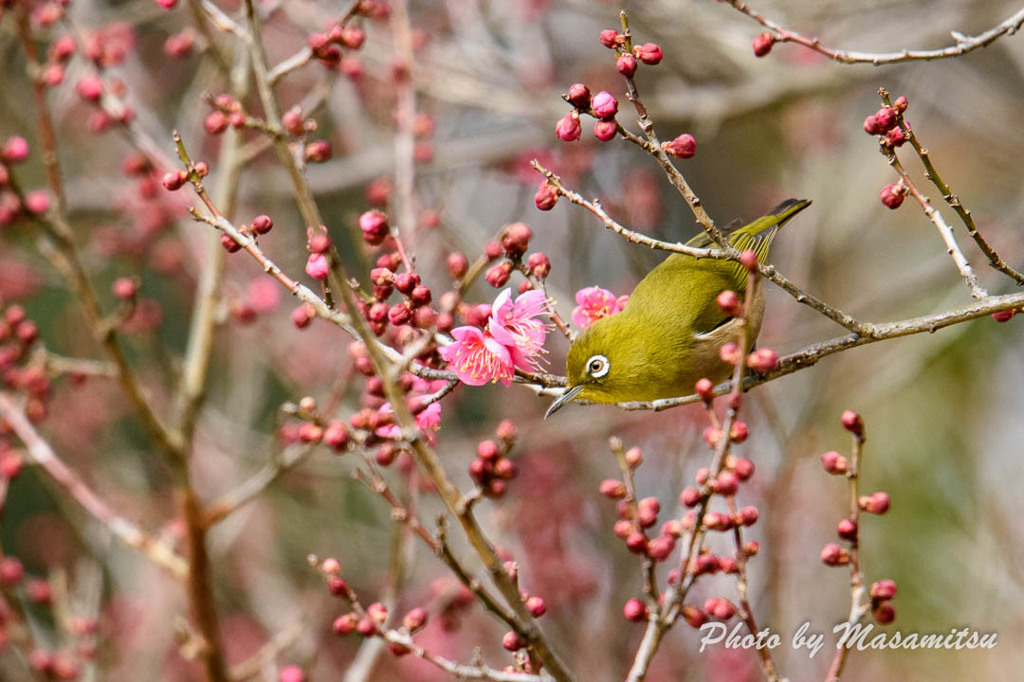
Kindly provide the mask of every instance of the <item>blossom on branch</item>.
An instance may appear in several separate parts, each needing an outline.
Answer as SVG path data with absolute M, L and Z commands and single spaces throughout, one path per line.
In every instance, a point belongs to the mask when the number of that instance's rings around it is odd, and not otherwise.
M 611 292 L 602 288 L 594 286 L 585 288 L 577 292 L 575 298 L 578 305 L 574 308 L 571 317 L 572 321 L 580 330 L 584 330 L 599 319 L 613 315 L 621 311 L 625 306 L 627 297 L 618 298 Z
M 476 386 L 499 381 L 506 386 L 510 385 L 516 368 L 528 371 L 538 370 L 548 325 L 535 318 L 549 311 L 549 305 L 543 292 L 534 290 L 523 294 L 513 301 L 510 288 L 500 294 L 491 307 L 491 312 L 484 330 L 469 326 L 454 328 L 451 333 L 455 341 L 439 351 L 463 383 Z

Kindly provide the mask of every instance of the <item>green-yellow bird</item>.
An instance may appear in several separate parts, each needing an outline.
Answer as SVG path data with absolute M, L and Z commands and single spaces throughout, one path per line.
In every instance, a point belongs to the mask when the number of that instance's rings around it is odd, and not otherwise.
M 566 362 L 567 388 L 548 408 L 546 417 L 575 398 L 598 403 L 654 400 L 691 394 L 697 381 L 705 377 L 716 383 L 726 379 L 733 368 L 720 359 L 719 349 L 728 342 L 738 342 L 742 322 L 724 313 L 715 301 L 721 291 L 732 290 L 743 296 L 747 286 L 747 273 L 742 264 L 729 260 L 699 259 L 683 254 L 673 254 L 649 273 L 635 288 L 622 312 L 597 321 L 580 334 L 569 349 Z M 739 251 L 752 249 L 763 263 L 778 229 L 812 202 L 790 198 L 759 219 L 728 234 L 727 241 Z M 762 323 L 765 304 L 764 287 L 758 287 L 747 311 L 750 331 L 746 351 L 753 346 Z M 696 247 L 714 246 L 703 232 L 687 244 Z

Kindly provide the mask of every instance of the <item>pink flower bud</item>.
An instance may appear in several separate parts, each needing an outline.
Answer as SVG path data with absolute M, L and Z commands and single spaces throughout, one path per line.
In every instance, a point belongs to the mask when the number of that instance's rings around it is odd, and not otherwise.
M 667 560 L 672 554 L 676 545 L 676 539 L 671 536 L 661 536 L 650 541 L 648 545 L 648 556 L 652 559 L 659 562 Z
M 420 284 L 421 278 L 416 272 L 404 272 L 393 278 L 396 287 L 401 294 L 409 295 L 416 286 Z M 381 268 L 385 272 L 391 274 L 391 271 Z M 382 282 L 375 281 L 375 285 Z
M 857 436 L 862 436 L 864 427 L 862 419 L 859 414 L 851 410 L 845 410 L 841 416 L 841 422 L 844 428 L 849 432 Z
M 753 39 L 753 50 L 756 57 L 760 58 L 769 54 L 775 41 L 774 35 L 766 32 L 760 34 Z
M 550 272 L 551 268 L 551 264 L 550 260 L 546 254 L 542 252 L 538 252 L 530 255 L 527 262 L 527 265 L 532 275 L 540 279 L 546 278 Z
M 76 91 L 81 98 L 90 102 L 97 102 L 103 94 L 103 85 L 99 78 L 95 76 L 87 76 L 78 81 L 76 85 Z
M 258 215 L 253 219 L 251 227 L 256 234 L 266 234 L 272 229 L 273 223 L 269 216 L 265 215 Z
M 325 162 L 331 158 L 332 152 L 332 148 L 330 142 L 326 140 L 317 140 L 305 146 L 304 155 L 306 160 L 313 163 L 320 163 Z
M 187 173 L 183 170 L 179 170 L 177 171 L 170 171 L 164 174 L 162 181 L 163 186 L 169 191 L 176 191 L 182 187 L 188 179 Z
M 291 665 L 284 668 L 282 668 L 279 674 L 278 682 L 307 682 L 307 678 L 305 673 L 302 668 L 296 665 Z
M 755 351 L 748 356 L 747 361 L 748 367 L 757 372 L 764 373 L 773 371 L 778 365 L 778 358 L 777 354 L 774 350 L 767 348 L 763 348 Z
M 688 133 L 684 133 L 671 141 L 662 143 L 663 150 L 670 155 L 680 158 L 690 158 L 695 155 L 696 147 L 696 141 L 694 137 Z
M 136 279 L 129 277 L 122 277 L 117 279 L 112 283 L 111 290 L 114 296 L 120 300 L 127 301 L 134 299 L 138 291 L 139 283 Z
M 512 264 L 507 261 L 503 261 L 488 269 L 485 274 L 485 281 L 493 287 L 498 288 L 505 286 L 510 278 L 513 268 Z
M 621 481 L 613 479 L 605 479 L 600 485 L 600 493 L 608 498 L 617 500 L 626 497 L 627 491 L 625 484 Z
M 882 625 L 886 625 L 890 624 L 895 620 L 896 614 L 895 610 L 891 603 L 888 600 L 884 600 L 872 609 L 872 615 L 876 622 Z
M 55 87 L 63 82 L 65 72 L 64 67 L 60 64 L 48 64 L 43 70 L 40 76 L 40 81 L 48 87 Z
M 737 443 L 742 443 L 746 441 L 749 435 L 749 430 L 745 422 L 740 421 L 736 421 L 730 429 L 730 441 Z
M 591 99 L 591 94 L 589 89 L 585 84 L 577 83 L 570 87 L 565 98 L 568 103 L 579 109 L 585 109 L 590 105 Z
M 689 605 L 684 605 L 682 608 L 683 617 L 687 624 L 696 629 L 700 629 L 708 620 L 708 616 L 704 611 Z
M 20 136 L 12 136 L 6 140 L 0 155 L 5 163 L 14 164 L 20 163 L 26 160 L 29 154 L 29 145 L 26 139 Z
M 294 136 L 300 136 L 305 133 L 305 126 L 301 111 L 296 107 L 285 112 L 282 116 L 282 125 L 288 133 Z
M 227 116 L 219 110 L 215 110 L 208 113 L 204 119 L 203 125 L 206 132 L 211 135 L 217 135 L 223 133 L 228 127 L 230 123 Z
M 695 393 L 701 397 L 706 402 L 710 402 L 713 398 L 714 383 L 706 378 L 702 378 L 695 383 Z
M 522 649 L 526 646 L 526 642 L 520 635 L 513 631 L 509 631 L 502 637 L 502 645 L 506 650 L 514 652 Z
M 452 252 L 447 259 L 447 265 L 449 273 L 454 279 L 460 279 L 465 275 L 468 270 L 469 264 L 467 257 L 462 252 Z
M 680 495 L 680 503 L 687 507 L 695 507 L 700 501 L 702 496 L 698 489 L 692 487 L 688 487 L 683 489 Z
M 642 532 L 636 531 L 626 537 L 625 542 L 628 550 L 635 554 L 644 554 L 647 550 L 647 537 Z
M 50 204 L 50 198 L 48 192 L 44 190 L 35 190 L 25 195 L 24 205 L 27 211 L 34 215 L 43 215 L 49 210 Z
M 566 142 L 576 141 L 580 138 L 582 128 L 580 122 L 578 112 L 574 110 L 560 119 L 556 125 L 555 131 L 557 136 L 562 140 Z
M 823 546 L 821 553 L 821 561 L 827 565 L 833 566 L 846 565 L 849 561 L 849 556 L 847 552 L 837 544 L 830 543 Z
M 602 119 L 614 118 L 618 110 L 618 103 L 615 97 L 606 91 L 602 91 L 593 96 L 592 107 L 595 116 Z
M 297 328 L 302 329 L 308 327 L 315 315 L 315 310 L 312 310 L 308 304 L 303 304 L 294 309 L 290 316 L 293 323 Z
M 892 147 L 900 147 L 907 141 L 902 128 L 897 126 L 889 130 L 885 135 L 885 142 Z
M 538 187 L 534 197 L 535 206 L 540 210 L 545 211 L 550 210 L 556 205 L 558 198 L 557 191 L 544 179 Z
M 235 253 L 243 247 L 229 235 L 225 233 L 221 235 L 220 240 L 222 248 L 229 253 Z
M 365 32 L 357 26 L 345 26 L 341 33 L 340 40 L 340 44 L 351 50 L 357 50 L 361 48 L 365 40 Z
M 1011 310 L 999 311 L 991 314 L 992 319 L 1000 323 L 1006 322 L 1013 318 L 1018 311 L 1015 309 L 1009 309 Z
M 310 277 L 317 280 L 326 280 L 330 269 L 327 258 L 322 254 L 311 254 L 308 258 L 305 270 Z
M 875 582 L 871 585 L 869 593 L 872 599 L 885 600 L 891 599 L 895 596 L 897 587 L 895 581 L 888 579 L 883 579 Z
M 870 513 L 880 515 L 887 512 L 890 506 L 890 498 L 887 493 L 880 491 L 868 496 L 862 496 L 858 498 L 858 504 L 861 510 Z
M 624 607 L 623 613 L 625 618 L 631 622 L 640 622 L 645 621 L 648 617 L 648 609 L 646 604 L 640 600 L 635 598 L 627 601 Z
M 896 112 L 892 108 L 886 107 L 881 107 L 876 113 L 874 117 L 879 131 L 883 133 L 888 131 L 896 126 L 897 120 Z
M 663 53 L 661 48 L 657 44 L 651 43 L 646 43 L 640 46 L 635 46 L 633 50 L 633 55 L 642 62 L 649 65 L 657 65 L 663 59 Z
M 503 252 L 503 248 L 500 243 L 492 241 L 485 244 L 484 251 L 484 255 L 489 261 L 493 261 L 501 256 Z
M 24 569 L 22 564 L 17 558 L 8 556 L 0 559 L 0 586 L 8 588 L 12 588 L 18 585 L 21 581 L 24 575 Z
M 535 617 L 540 617 L 546 613 L 546 605 L 543 599 L 537 596 L 530 596 L 525 602 L 527 610 Z
M 522 256 L 528 248 L 529 242 L 533 235 L 532 230 L 529 226 L 521 222 L 517 222 L 509 225 L 503 232 L 501 239 L 502 246 L 506 254 L 511 258 L 517 258 Z
M 605 142 L 614 139 L 617 133 L 618 127 L 614 120 L 602 120 L 595 122 L 593 129 L 594 136 L 599 140 Z
M 332 627 L 335 634 L 342 636 L 348 635 L 355 632 L 358 619 L 355 614 L 349 613 L 338 617 L 334 622 Z
M 618 32 L 612 29 L 605 29 L 600 32 L 599 40 L 602 45 L 610 49 L 615 48 L 621 38 Z
M 616 63 L 616 68 L 619 73 L 626 77 L 631 77 L 635 74 L 638 65 L 635 57 L 631 54 L 624 54 L 619 56 Z
M 745 249 L 740 256 L 740 264 L 750 272 L 754 272 L 758 270 L 758 260 L 756 252 L 751 249 Z
M 905 111 L 908 107 L 908 101 L 906 97 L 900 95 L 894 102 L 893 107 L 896 111 L 901 113 Z
M 755 465 L 751 460 L 744 458 L 736 458 L 734 459 L 730 457 L 729 467 L 736 475 L 740 481 L 745 481 L 751 478 L 755 471 Z
M 759 517 L 758 509 L 752 506 L 747 506 L 740 509 L 737 513 L 736 521 L 738 525 L 747 526 L 751 526 L 755 524 Z
M 408 323 L 412 317 L 412 310 L 409 305 L 404 302 L 402 302 L 391 307 L 388 313 L 388 319 L 390 323 L 396 326 L 400 326 Z
M 713 491 L 717 494 L 725 496 L 733 496 L 738 491 L 739 483 L 738 479 L 733 472 L 726 471 L 722 471 L 716 478 L 712 480 L 710 486 Z
M 332 420 L 328 425 L 323 434 L 323 442 L 336 452 L 344 451 L 347 447 L 350 437 L 348 428 L 346 424 L 339 420 Z
M 708 512 L 704 518 L 704 526 L 711 531 L 726 531 L 730 530 L 734 527 L 734 523 L 731 517 L 725 514 L 714 512 Z
M 826 472 L 834 475 L 845 474 L 849 471 L 849 464 L 848 460 L 837 452 L 833 451 L 822 453 L 821 458 L 822 464 Z
M 851 541 L 857 539 L 858 530 L 856 522 L 852 519 L 848 518 L 843 518 L 837 525 L 837 534 L 842 539 Z
M 428 614 L 424 608 L 417 607 L 410 610 L 403 618 L 403 625 L 411 634 L 425 627 L 428 621 Z
M 891 209 L 898 209 L 902 204 L 907 192 L 906 188 L 900 183 L 885 185 L 880 192 L 880 200 L 885 206 Z
M 726 314 L 732 317 L 736 317 L 741 315 L 743 310 L 741 301 L 736 291 L 726 290 L 720 293 L 716 298 L 716 302 L 719 308 Z
M 634 470 L 643 463 L 643 454 L 639 447 L 633 447 L 629 449 L 623 454 L 629 468 Z
M 375 209 L 361 213 L 358 223 L 363 234 L 364 241 L 371 245 L 379 245 L 389 235 L 389 228 L 387 218 L 383 213 Z
M 734 605 L 726 599 L 722 598 L 710 598 L 704 602 L 704 611 L 710 616 L 716 619 L 725 621 L 733 617 L 736 613 L 736 609 Z
M 729 342 L 720 348 L 719 353 L 721 360 L 726 363 L 735 366 L 739 361 L 742 356 L 738 346 L 734 342 Z

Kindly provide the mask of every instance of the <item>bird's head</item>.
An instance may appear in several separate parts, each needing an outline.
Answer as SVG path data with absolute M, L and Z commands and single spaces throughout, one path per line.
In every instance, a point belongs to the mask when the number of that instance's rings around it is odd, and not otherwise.
M 636 346 L 631 340 L 625 318 L 619 314 L 596 321 L 580 334 L 569 349 L 566 362 L 567 385 L 565 390 L 548 408 L 545 417 L 549 416 L 566 404 L 578 399 L 601 403 L 612 403 L 630 399 L 632 382 L 636 375 L 631 351 Z

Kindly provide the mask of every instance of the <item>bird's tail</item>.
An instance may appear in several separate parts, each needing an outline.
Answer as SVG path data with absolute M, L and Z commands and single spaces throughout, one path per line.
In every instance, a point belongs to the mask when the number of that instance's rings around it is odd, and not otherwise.
M 755 251 L 759 261 L 764 261 L 776 233 L 783 225 L 799 212 L 811 204 L 811 200 L 797 199 L 788 199 L 775 207 L 764 216 L 736 230 L 728 235 L 728 242 L 737 249 L 741 251 L 751 249 Z

